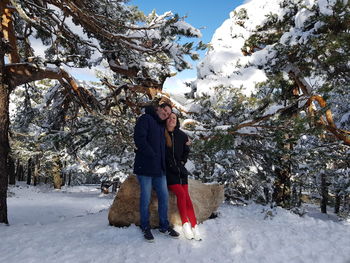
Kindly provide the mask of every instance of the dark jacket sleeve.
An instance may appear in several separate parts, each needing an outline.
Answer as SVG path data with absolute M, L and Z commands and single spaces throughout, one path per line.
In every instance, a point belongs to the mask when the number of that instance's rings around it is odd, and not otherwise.
M 152 148 L 149 144 L 147 139 L 148 135 L 149 127 L 149 123 L 148 116 L 146 115 L 142 115 L 137 121 L 134 131 L 134 139 L 137 150 L 138 151 L 144 155 L 151 157 L 155 157 L 155 154 Z

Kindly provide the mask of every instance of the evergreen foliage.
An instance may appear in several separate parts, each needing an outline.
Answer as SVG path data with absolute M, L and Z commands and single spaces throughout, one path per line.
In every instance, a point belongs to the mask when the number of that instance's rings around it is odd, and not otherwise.
M 276 204 L 291 208 L 299 206 L 305 193 L 319 200 L 322 199 L 321 175 L 325 175 L 329 196 L 341 196 L 345 201 L 349 194 L 349 143 L 334 136 L 334 127 L 349 140 L 349 134 L 343 130 L 350 130 L 349 99 L 349 21 L 350 7 L 348 1 L 334 1 L 325 7 L 325 1 L 315 1 L 306 6 L 303 1 L 295 0 L 278 1 L 278 11 L 268 13 L 264 22 L 253 29 L 246 27 L 250 19 L 248 10 L 243 6 L 232 13 L 231 23 L 249 31 L 242 47 L 236 47 L 246 56 L 258 55 L 248 63 L 238 64 L 231 70 L 232 74 L 228 76 L 203 62 L 199 67 L 200 72 L 199 77 L 203 82 L 197 80 L 192 84 L 197 113 L 192 116 L 198 123 L 191 132 L 195 138 L 192 157 L 196 166 L 194 176 L 206 182 L 216 181 L 226 184 L 226 197 L 230 200 L 254 200 L 267 204 Z M 256 84 L 255 89 L 250 95 L 242 95 L 247 87 L 225 84 L 226 80 L 242 74 L 246 68 L 255 68 L 264 71 L 267 80 Z M 310 99 L 315 94 L 327 101 L 327 107 L 322 107 L 315 101 L 311 102 L 313 109 L 310 113 Z M 206 79 L 218 81 L 203 93 L 198 92 Z M 232 26 L 232 32 L 227 32 L 233 39 L 244 38 L 244 34 L 235 33 L 236 28 Z M 211 48 L 208 61 L 216 55 L 215 48 Z M 330 123 L 328 119 L 329 109 L 333 114 L 334 124 Z M 229 36 L 218 35 L 218 44 L 221 39 L 229 39 Z M 329 203 L 336 202 L 331 197 Z M 211 68 L 210 73 L 205 68 Z M 264 59 L 259 58 L 265 55 Z
M 41 70 L 49 73 L 35 79 L 40 81 L 13 80 L 13 85 L 27 83 L 12 90 L 11 99 L 11 137 L 12 157 L 24 164 L 31 158 L 38 160 L 39 174 L 46 182 L 51 180 L 58 166 L 62 176 L 72 176 L 71 183 L 95 183 L 106 180 L 110 181 L 122 179 L 132 171 L 134 148 L 132 136 L 135 120 L 140 113 L 142 105 L 154 98 L 154 93 L 149 91 L 154 89 L 160 92 L 164 82 L 174 68 L 179 71 L 191 67 L 186 58 L 199 59 L 195 49 L 203 49 L 203 43 L 199 43 L 197 48 L 193 42 L 182 41 L 188 37 L 201 37 L 200 31 L 184 21 L 179 15 L 169 12 L 159 15 L 154 12 L 146 15 L 136 7 L 129 5 L 127 1 L 67 1 L 7 1 L 13 8 L 13 16 L 14 32 L 9 32 L 15 37 L 20 60 L 26 66 L 34 66 L 29 70 Z M 78 82 L 76 87 L 72 84 L 75 80 L 68 77 L 54 81 L 46 80 L 54 73 L 62 77 L 61 69 L 94 67 L 99 65 L 110 69 L 97 73 L 101 79 L 101 83 Z M 38 53 L 37 46 L 42 46 L 42 51 Z

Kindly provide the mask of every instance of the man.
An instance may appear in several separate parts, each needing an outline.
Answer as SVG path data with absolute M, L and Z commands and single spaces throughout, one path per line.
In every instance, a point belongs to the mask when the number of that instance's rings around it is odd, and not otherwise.
M 165 171 L 165 148 L 164 123 L 171 113 L 171 105 L 164 103 L 154 108 L 153 107 L 146 108 L 145 114 L 144 114 L 137 120 L 134 131 L 134 139 L 137 150 L 136 151 L 134 166 L 134 172 L 137 176 L 140 186 L 140 212 L 141 228 L 144 234 L 144 238 L 148 241 L 153 242 L 154 238 L 150 229 L 149 220 L 149 207 L 151 196 L 152 186 L 157 193 L 158 203 L 159 225 L 159 231 L 167 234 L 173 237 L 177 237 L 180 235 L 169 226 L 168 217 L 168 192 Z

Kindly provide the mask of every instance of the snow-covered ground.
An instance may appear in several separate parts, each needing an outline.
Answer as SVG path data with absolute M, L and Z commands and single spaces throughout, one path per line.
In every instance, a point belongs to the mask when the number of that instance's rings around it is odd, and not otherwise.
M 57 191 L 42 186 L 38 187 L 21 185 L 10 188 L 8 201 L 10 226 L 0 225 L 0 262 L 105 262 L 124 262 L 128 263 L 149 262 L 240 262 L 276 262 L 345 263 L 350 262 L 350 222 L 336 222 L 333 217 L 321 216 L 314 212 L 308 216 L 300 217 L 282 209 L 274 210 L 271 216 L 267 216 L 266 207 L 255 205 L 243 206 L 222 205 L 219 210 L 219 217 L 207 221 L 200 225 L 203 238 L 202 242 L 186 240 L 183 235 L 178 239 L 173 239 L 161 234 L 156 230 L 153 231 L 156 240 L 153 244 L 145 242 L 138 227 L 134 225 L 126 228 L 118 228 L 109 226 L 107 218 L 109 207 L 113 200 L 113 194 L 101 195 L 96 186 L 72 187 Z

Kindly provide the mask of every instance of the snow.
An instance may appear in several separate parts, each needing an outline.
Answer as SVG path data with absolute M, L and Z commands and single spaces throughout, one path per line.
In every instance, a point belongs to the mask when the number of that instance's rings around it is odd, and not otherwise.
M 8 203 L 10 226 L 0 225 L 1 240 L 0 253 L 2 262 L 126 262 L 130 263 L 143 262 L 290 262 L 346 263 L 350 261 L 350 222 L 337 221 L 334 216 L 321 215 L 315 208 L 303 217 L 279 208 L 274 210 L 258 205 L 238 206 L 223 204 L 219 209 L 219 216 L 199 225 L 204 240 L 200 242 L 186 240 L 182 234 L 179 239 L 172 239 L 154 230 L 155 243 L 144 242 L 140 229 L 134 225 L 122 228 L 111 227 L 108 223 L 108 209 L 114 198 L 113 194 L 101 195 L 98 186 L 84 186 L 66 187 L 61 190 L 56 190 L 43 186 L 34 187 L 21 184 L 9 187 Z M 182 231 L 177 225 L 175 230 Z
M 313 15 L 313 12 L 309 11 L 309 10 L 305 8 L 296 14 L 295 19 L 295 27 L 298 28 L 302 28 L 304 24 L 309 18 L 309 17 Z
M 243 134 L 259 134 L 259 129 L 254 127 L 243 127 L 239 129 L 236 132 Z
M 264 115 L 274 114 L 278 112 L 277 111 L 285 107 L 282 105 L 273 105 L 267 109 L 264 113 Z
M 246 10 L 248 19 L 240 21 L 234 16 L 234 12 L 230 12 L 230 18 L 225 21 L 215 32 L 211 41 L 211 46 L 205 58 L 198 65 L 198 79 L 192 83 L 197 89 L 197 95 L 205 94 L 212 95 L 216 94 L 214 88 L 219 86 L 241 88 L 243 94 L 249 96 L 256 91 L 256 84 L 268 80 L 264 71 L 255 66 L 266 62 L 269 57 L 273 56 L 273 53 L 270 54 L 268 48 L 255 52 L 249 56 L 245 56 L 242 52 L 244 46 L 245 40 L 251 36 L 256 28 L 264 23 L 270 13 L 276 14 L 281 18 L 284 14 L 284 10 L 279 6 L 280 0 L 262 0 L 260 1 L 249 1 L 234 10 L 237 12 L 244 9 Z M 243 22 L 244 26 L 240 26 Z
M 332 7 L 335 5 L 336 1 L 337 0 L 318 0 L 318 2 L 319 8 L 321 13 L 325 15 L 331 15 L 333 14 Z M 344 1 L 345 4 L 348 1 Z
M 190 32 L 195 36 L 199 38 L 202 38 L 202 34 L 201 34 L 200 30 L 197 29 L 192 26 L 191 25 L 184 21 L 179 21 L 174 24 L 174 27 L 176 27 L 185 32 Z
M 274 65 L 276 54 L 274 47 L 277 43 L 290 46 L 304 44 L 308 41 L 323 24 L 323 22 L 317 22 L 309 31 L 305 31 L 305 27 L 310 23 L 310 18 L 318 14 L 315 10 L 319 9 L 323 15 L 334 15 L 332 10 L 337 0 L 304 0 L 299 3 L 300 9 L 295 15 L 294 20 L 294 24 L 289 31 L 284 32 L 279 41 L 273 44 L 265 46 L 258 46 L 251 50 L 245 46 L 246 40 L 257 32 L 257 28 L 261 27 L 267 20 L 269 16 L 273 15 L 276 20 L 283 20 L 283 18 L 290 10 L 281 6 L 282 0 L 251 0 L 238 7 L 230 13 L 230 18 L 224 21 L 222 25 L 216 30 L 211 40 L 209 49 L 205 58 L 197 65 L 198 79 L 192 82 L 192 87 L 198 97 L 204 94 L 210 96 L 211 102 L 215 104 L 216 88 L 219 87 L 223 91 L 231 89 L 238 89 L 243 95 L 250 96 L 257 92 L 256 84 L 265 82 L 268 79 L 262 65 Z M 317 76 L 313 76 L 309 79 L 312 83 Z M 345 0 L 342 2 L 346 3 L 349 1 Z

